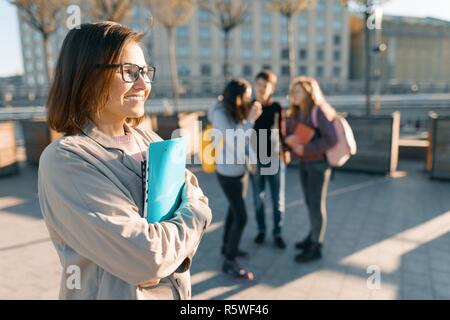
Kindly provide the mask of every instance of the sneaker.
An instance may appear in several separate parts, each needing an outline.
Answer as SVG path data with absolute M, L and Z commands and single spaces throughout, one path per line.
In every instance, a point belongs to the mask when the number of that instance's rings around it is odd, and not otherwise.
M 255 243 L 260 244 L 264 243 L 265 237 L 265 233 L 261 232 L 259 232 L 255 238 L 254 241 Z
M 295 261 L 298 263 L 305 263 L 310 262 L 321 259 L 322 258 L 321 251 L 321 244 L 317 243 L 313 243 L 302 252 L 302 253 L 295 256 Z
M 249 254 L 248 252 L 238 249 L 236 255 L 237 258 L 248 258 Z M 221 252 L 221 254 L 225 256 L 225 251 L 224 247 L 222 247 Z
M 300 250 L 304 250 L 311 245 L 311 233 L 309 233 L 307 237 L 301 241 L 296 243 L 295 246 L 295 248 Z
M 284 241 L 281 236 L 275 236 L 274 238 L 274 242 L 277 248 L 278 247 L 280 249 L 285 249 L 286 247 L 286 245 Z
M 241 267 L 236 261 L 227 259 L 224 263 L 222 269 L 223 272 L 234 277 L 243 279 L 251 281 L 254 280 L 254 274 L 251 272 Z

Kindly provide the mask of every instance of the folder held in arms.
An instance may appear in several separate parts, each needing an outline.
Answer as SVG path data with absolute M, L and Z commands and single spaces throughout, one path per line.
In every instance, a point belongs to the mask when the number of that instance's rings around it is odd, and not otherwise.
M 297 139 L 297 143 L 304 145 L 308 144 L 311 140 L 313 137 L 315 133 L 315 129 L 310 127 L 302 122 L 298 122 L 294 130 L 294 133 Z
M 146 187 L 144 205 L 144 215 L 149 223 L 159 222 L 170 219 L 178 208 L 181 202 L 181 194 L 185 181 L 186 159 L 186 138 L 177 138 L 158 142 L 150 143 L 147 158 L 147 169 L 145 183 Z

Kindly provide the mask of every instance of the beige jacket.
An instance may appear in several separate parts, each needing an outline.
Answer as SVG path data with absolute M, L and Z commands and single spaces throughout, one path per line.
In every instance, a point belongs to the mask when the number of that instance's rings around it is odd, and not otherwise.
M 40 157 L 38 188 L 40 205 L 47 226 L 63 267 L 59 299 L 191 299 L 190 265 L 204 232 L 212 217 L 207 198 L 203 194 L 194 175 L 187 170 L 186 177 L 185 200 L 170 221 L 150 224 L 143 217 L 143 200 L 141 168 L 134 159 L 124 153 L 120 146 L 97 128 L 92 121 L 88 121 L 80 134 L 63 137 L 49 145 Z M 143 151 L 147 150 L 149 143 L 162 140 L 153 132 L 148 132 L 126 125 L 125 130 L 133 133 Z

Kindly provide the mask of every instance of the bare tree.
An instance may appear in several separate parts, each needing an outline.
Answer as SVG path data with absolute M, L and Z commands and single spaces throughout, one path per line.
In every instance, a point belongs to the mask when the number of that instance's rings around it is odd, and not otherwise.
M 370 116 L 371 110 L 371 97 L 372 91 L 371 87 L 372 75 L 372 52 L 383 52 L 387 47 L 381 43 L 381 39 L 377 39 L 378 43 L 375 47 L 372 45 L 371 32 L 373 29 L 377 29 L 378 38 L 380 38 L 380 33 L 379 26 L 375 26 L 375 8 L 390 0 L 339 0 L 343 6 L 350 7 L 360 13 L 364 14 L 364 22 L 365 60 L 365 84 L 366 106 L 366 114 Z
M 289 74 L 291 78 L 295 76 L 296 72 L 296 56 L 294 48 L 294 43 L 293 32 L 294 26 L 292 17 L 296 14 L 300 12 L 308 9 L 315 6 L 318 0 L 270 0 L 267 6 L 269 11 L 273 11 L 278 13 L 287 19 L 287 25 L 288 45 L 289 67 Z
M 89 9 L 87 15 L 91 17 L 96 20 L 105 20 L 110 21 L 121 22 L 127 19 L 132 13 L 133 5 L 135 1 L 131 0 L 87 0 L 87 4 L 89 5 Z
M 231 31 L 236 28 L 244 22 L 247 14 L 248 5 L 241 0 L 205 0 L 200 2 L 200 7 L 209 12 L 215 18 L 214 21 L 215 25 L 223 32 L 224 38 L 224 64 L 223 62 L 224 70 L 223 69 L 224 75 L 226 81 L 230 80 L 231 76 L 230 59 L 229 60 L 230 35 Z
M 59 18 L 61 11 L 65 10 L 70 1 L 66 0 L 10 0 L 9 3 L 17 7 L 19 13 L 26 23 L 41 34 L 43 47 L 45 68 L 46 68 L 47 79 L 49 83 L 53 76 L 53 69 L 50 64 L 52 57 L 50 42 L 50 37 L 57 29 L 60 24 Z
M 188 24 L 194 12 L 194 10 L 197 4 L 197 0 L 141 0 L 141 3 L 149 9 L 153 18 L 156 21 L 164 27 L 167 33 L 168 41 L 168 47 L 171 79 L 172 83 L 173 96 L 175 101 L 176 112 L 179 113 L 179 102 L 180 86 L 179 82 L 176 55 L 175 34 L 177 27 Z

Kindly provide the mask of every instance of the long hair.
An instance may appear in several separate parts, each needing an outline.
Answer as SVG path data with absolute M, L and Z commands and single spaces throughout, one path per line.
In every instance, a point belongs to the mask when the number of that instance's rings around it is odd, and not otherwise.
M 224 104 L 226 109 L 231 117 L 236 123 L 240 123 L 247 118 L 249 112 L 249 108 L 250 102 L 245 96 L 246 91 L 251 87 L 250 83 L 244 79 L 234 79 L 229 82 L 226 86 L 221 97 L 219 98 Z
M 97 68 L 97 64 L 110 64 L 119 63 L 125 48 L 130 42 L 140 44 L 143 34 L 134 31 L 128 27 L 114 22 L 103 22 L 82 24 L 79 29 L 73 29 L 69 31 L 63 43 L 56 67 L 54 76 L 47 101 L 48 123 L 51 128 L 58 132 L 62 132 L 70 135 L 80 133 L 87 119 L 93 119 L 99 115 L 108 101 L 110 88 L 115 72 L 114 68 Z M 127 122 L 135 126 L 141 122 L 143 117 L 138 118 L 128 118 Z
M 289 107 L 288 115 L 291 116 L 297 117 L 302 109 L 306 116 L 309 114 L 314 106 L 321 106 L 328 105 L 325 99 L 321 89 L 316 79 L 310 77 L 304 76 L 300 76 L 293 79 L 290 84 L 289 93 L 291 95 L 295 86 L 300 85 L 303 90 L 305 91 L 306 95 L 303 101 L 301 101 L 299 105 L 295 104 L 291 101 Z

